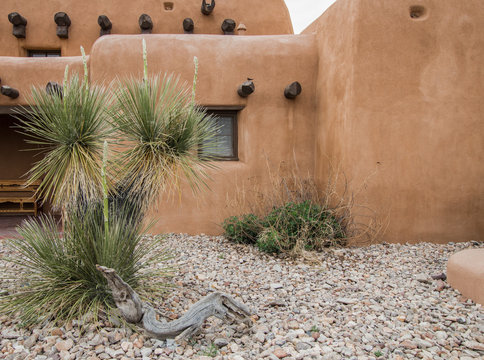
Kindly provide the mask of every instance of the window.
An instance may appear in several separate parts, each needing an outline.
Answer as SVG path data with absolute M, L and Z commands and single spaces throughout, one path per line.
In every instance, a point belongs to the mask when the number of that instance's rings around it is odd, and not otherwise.
M 227 161 L 231 160 L 234 161 L 238 160 L 237 128 L 237 110 L 218 110 L 208 109 L 207 113 L 214 116 L 213 120 L 219 128 L 219 132 L 217 136 L 218 140 L 217 147 L 204 152 L 205 155 L 210 155 L 215 157 L 215 160 L 223 161 Z
M 61 51 L 60 49 L 58 50 L 28 50 L 28 57 L 60 57 L 61 55 Z

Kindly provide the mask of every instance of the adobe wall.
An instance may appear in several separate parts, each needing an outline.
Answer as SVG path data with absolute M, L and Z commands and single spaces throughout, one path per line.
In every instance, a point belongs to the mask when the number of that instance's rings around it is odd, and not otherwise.
M 319 46 L 318 109 L 315 173 L 323 184 L 327 176 L 327 156 L 334 164 L 339 164 L 354 184 L 361 184 L 369 178 L 360 201 L 381 214 L 388 214 L 388 227 L 383 240 L 397 242 L 411 242 L 428 241 L 437 242 L 481 240 L 484 232 L 483 138 L 484 132 L 484 75 L 484 8 L 481 0 L 451 1 L 426 0 L 410 1 L 340 0 L 306 30 L 306 34 L 316 32 Z M 413 5 L 424 6 L 427 13 L 417 19 L 410 18 L 409 9 Z
M 32 86 L 44 88 L 49 81 L 54 81 L 62 84 L 66 66 L 69 65 L 69 74 L 83 74 L 83 66 L 81 57 L 38 58 L 37 58 L 0 57 L 0 73 L 1 85 L 6 85 L 19 90 L 19 97 L 15 99 L 0 95 L 0 106 L 9 106 L 28 105 L 28 98 L 30 95 Z
M 328 176 L 328 163 L 341 168 L 356 191 L 367 181 L 356 201 L 376 211 L 382 218 L 387 217 L 388 227 L 381 240 L 397 242 L 482 240 L 484 229 L 484 169 L 483 165 L 484 99 L 484 8 L 481 0 L 415 0 L 388 1 L 378 0 L 339 0 L 301 35 L 266 36 L 146 35 L 150 73 L 176 72 L 191 84 L 193 72 L 193 55 L 200 59 L 200 71 L 197 101 L 205 106 L 246 106 L 239 114 L 239 162 L 220 162 L 220 169 L 213 173 L 212 191 L 195 198 L 188 189 L 172 201 L 163 201 L 153 215 L 160 219 L 152 232 L 220 233 L 220 221 L 236 212 L 230 205 L 235 196 L 250 183 L 259 183 L 268 190 L 266 157 L 274 167 L 281 162 L 291 162 L 295 157 L 302 172 L 313 173 L 323 187 Z M 80 57 L 49 59 L 0 57 L 1 83 L 20 89 L 21 97 L 15 101 L 0 95 L 0 106 L 24 104 L 32 83 L 44 86 L 49 81 L 62 81 L 65 64 L 70 64 L 73 71 L 82 71 Z M 90 59 L 91 79 L 105 84 L 119 76 L 142 76 L 141 36 L 112 35 L 96 41 Z M 84 21 L 73 16 L 72 36 L 68 41 L 55 37 L 55 25 L 51 19 L 39 33 L 38 41 L 44 37 L 52 47 L 62 46 L 63 54 L 78 54 L 80 42 L 96 40 L 99 28 L 96 20 L 102 9 L 94 7 L 85 9 L 70 0 L 61 4 L 72 6 L 72 15 L 86 11 L 85 34 L 75 33 L 74 24 Z M 281 1 L 255 2 L 247 11 L 247 0 L 237 14 L 249 11 L 251 19 L 260 24 L 259 32 L 291 32 L 287 10 Z M 53 2 L 39 10 L 25 0 L 14 3 L 26 5 L 24 9 L 12 8 L 13 0 L 6 0 L 0 11 L 20 11 L 29 20 L 27 42 L 36 40 L 35 22 L 51 17 L 61 3 Z M 0 20 L 0 36 L 7 52 L 17 56 L 29 45 L 11 36 L 11 24 Z M 155 22 L 155 32 L 163 32 L 156 24 L 165 24 L 170 31 L 179 32 L 184 13 L 175 21 L 161 21 L 183 7 L 175 2 L 175 11 L 169 15 L 146 10 Z M 117 15 L 112 16 L 115 32 L 138 33 L 138 10 L 130 7 L 140 4 L 121 1 L 135 18 L 126 22 L 130 28 L 117 29 Z M 235 90 L 248 76 L 255 79 L 256 91 L 246 99 L 239 98 Z M 283 97 L 284 87 L 296 80 L 302 83 L 303 92 L 294 102 Z M 415 5 L 424 6 L 425 12 L 420 18 L 411 18 L 409 8 Z M 219 2 L 216 9 L 225 18 L 224 3 L 235 9 L 241 1 Z M 207 23 L 206 31 L 216 33 L 220 27 Z M 146 1 L 142 3 L 153 9 L 163 3 Z M 199 14 L 199 2 L 194 2 L 192 14 Z M 274 23 L 272 12 L 285 14 Z M 251 32 L 257 27 L 242 19 Z M 193 15 L 196 23 L 211 20 L 200 15 L 199 21 Z
M 146 37 L 149 69 L 150 74 L 176 72 L 191 85 L 194 70 L 193 57 L 197 56 L 199 60 L 199 78 L 197 90 L 197 102 L 206 106 L 244 106 L 238 117 L 239 161 L 217 162 L 219 169 L 213 172 L 213 180 L 210 184 L 211 190 L 195 198 L 188 187 L 183 190 L 180 199 L 176 196 L 171 200 L 162 202 L 154 213 L 158 221 L 151 232 L 181 232 L 217 234 L 221 233 L 220 223 L 225 217 L 245 211 L 230 206 L 240 190 L 252 183 L 261 184 L 261 190 L 268 186 L 267 157 L 275 167 L 282 161 L 290 163 L 294 157 L 298 160 L 298 165 L 306 173 L 312 173 L 314 141 L 314 115 L 316 110 L 315 81 L 314 73 L 318 62 L 314 36 L 242 36 L 238 37 L 203 35 L 196 36 L 176 35 L 155 35 Z M 109 81 L 121 74 L 141 77 L 143 72 L 142 53 L 142 36 L 115 36 L 100 38 L 93 47 L 90 64 L 91 68 L 91 79 L 95 82 Z M 254 78 L 256 91 L 246 99 L 237 95 L 237 87 L 249 77 Z M 289 100 L 284 97 L 284 87 L 295 81 L 299 81 L 303 88 L 302 94 L 295 100 Z M 117 54 L 122 61 L 112 62 L 112 54 Z
M 293 30 L 288 10 L 283 0 L 227 0 L 217 1 L 215 9 L 211 15 L 205 16 L 200 12 L 202 0 L 92 0 L 88 1 L 68 0 L 33 1 L 29 0 L 2 0 L 0 11 L 0 56 L 26 56 L 26 49 L 62 49 L 62 56 L 80 56 L 80 45 L 89 53 L 92 45 L 99 36 L 100 28 L 97 21 L 99 15 L 107 15 L 113 24 L 112 34 L 140 34 L 138 22 L 139 16 L 144 13 L 149 14 L 153 21 L 153 34 L 183 34 L 182 21 L 188 17 L 193 18 L 195 25 L 195 34 L 222 34 L 221 25 L 224 19 L 229 18 L 246 25 L 246 35 L 292 34 Z M 7 19 L 7 15 L 12 12 L 18 12 L 27 19 L 27 39 L 18 39 L 12 35 L 12 25 Z M 69 39 L 61 39 L 56 36 L 56 26 L 53 15 L 58 12 L 68 13 L 72 23 L 69 29 Z M 165 11 L 164 2 L 173 4 L 173 11 Z

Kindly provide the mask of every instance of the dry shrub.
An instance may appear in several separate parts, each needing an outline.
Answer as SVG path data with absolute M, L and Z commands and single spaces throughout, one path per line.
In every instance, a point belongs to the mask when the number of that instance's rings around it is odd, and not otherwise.
M 241 243 L 252 243 L 264 251 L 275 253 L 281 252 L 294 256 L 308 255 L 307 250 L 320 250 L 330 247 L 352 245 L 365 245 L 375 242 L 384 228 L 384 223 L 373 210 L 366 206 L 357 203 L 356 199 L 366 185 L 368 178 L 356 190 L 339 167 L 330 166 L 326 183 L 322 185 L 317 183 L 312 175 L 301 173 L 295 159 L 291 167 L 285 162 L 279 163 L 277 167 L 272 166 L 267 158 L 268 183 L 262 183 L 256 178 L 250 179 L 249 183 L 237 189 L 236 196 L 231 205 L 237 209 L 244 209 L 246 214 L 228 218 L 223 222 L 226 238 Z

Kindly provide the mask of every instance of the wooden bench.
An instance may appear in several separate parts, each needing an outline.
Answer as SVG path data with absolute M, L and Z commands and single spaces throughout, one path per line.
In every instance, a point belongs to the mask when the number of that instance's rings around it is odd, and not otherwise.
M 24 180 L 0 180 L 0 213 L 32 213 L 36 216 L 38 212 L 38 200 L 35 194 L 37 189 L 40 184 L 40 181 L 31 184 L 27 187 Z

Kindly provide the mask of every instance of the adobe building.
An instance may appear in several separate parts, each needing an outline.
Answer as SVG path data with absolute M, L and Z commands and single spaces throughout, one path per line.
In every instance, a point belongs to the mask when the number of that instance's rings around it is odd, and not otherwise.
M 193 57 L 197 56 L 200 64 L 197 101 L 212 111 L 217 111 L 228 125 L 226 140 L 230 150 L 212 176 L 211 190 L 197 197 L 185 190 L 180 200 L 162 202 L 151 214 L 159 219 L 153 232 L 222 233 L 220 223 L 227 216 L 242 213 L 229 205 L 241 188 L 256 183 L 263 189 L 268 186 L 267 159 L 274 165 L 297 163 L 299 172 L 312 175 L 321 187 L 325 185 L 330 164 L 337 164 L 355 187 L 364 184 L 359 194 L 361 203 L 376 211 L 388 224 L 381 240 L 393 242 L 439 242 L 481 240 L 484 232 L 484 8 L 482 0 L 339 0 L 300 35 L 294 35 L 288 11 L 283 0 L 217 0 L 214 9 L 207 5 L 202 13 L 202 0 L 101 0 L 85 2 L 70 0 L 58 1 L 2 0 L 0 9 L 0 76 L 4 94 L 0 96 L 0 180 L 20 179 L 35 161 L 34 153 L 24 151 L 24 138 L 13 129 L 12 110 L 25 104 L 32 85 L 45 86 L 49 81 L 61 82 L 67 63 L 73 72 L 82 72 L 80 45 L 88 52 L 91 82 L 106 84 L 118 77 L 143 75 L 141 38 L 146 38 L 150 73 L 176 73 L 189 83 L 193 75 Z M 240 97 L 238 89 L 248 78 L 253 79 L 255 92 Z M 293 94 L 285 94 L 285 89 L 296 81 L 301 85 L 302 92 L 293 84 Z

